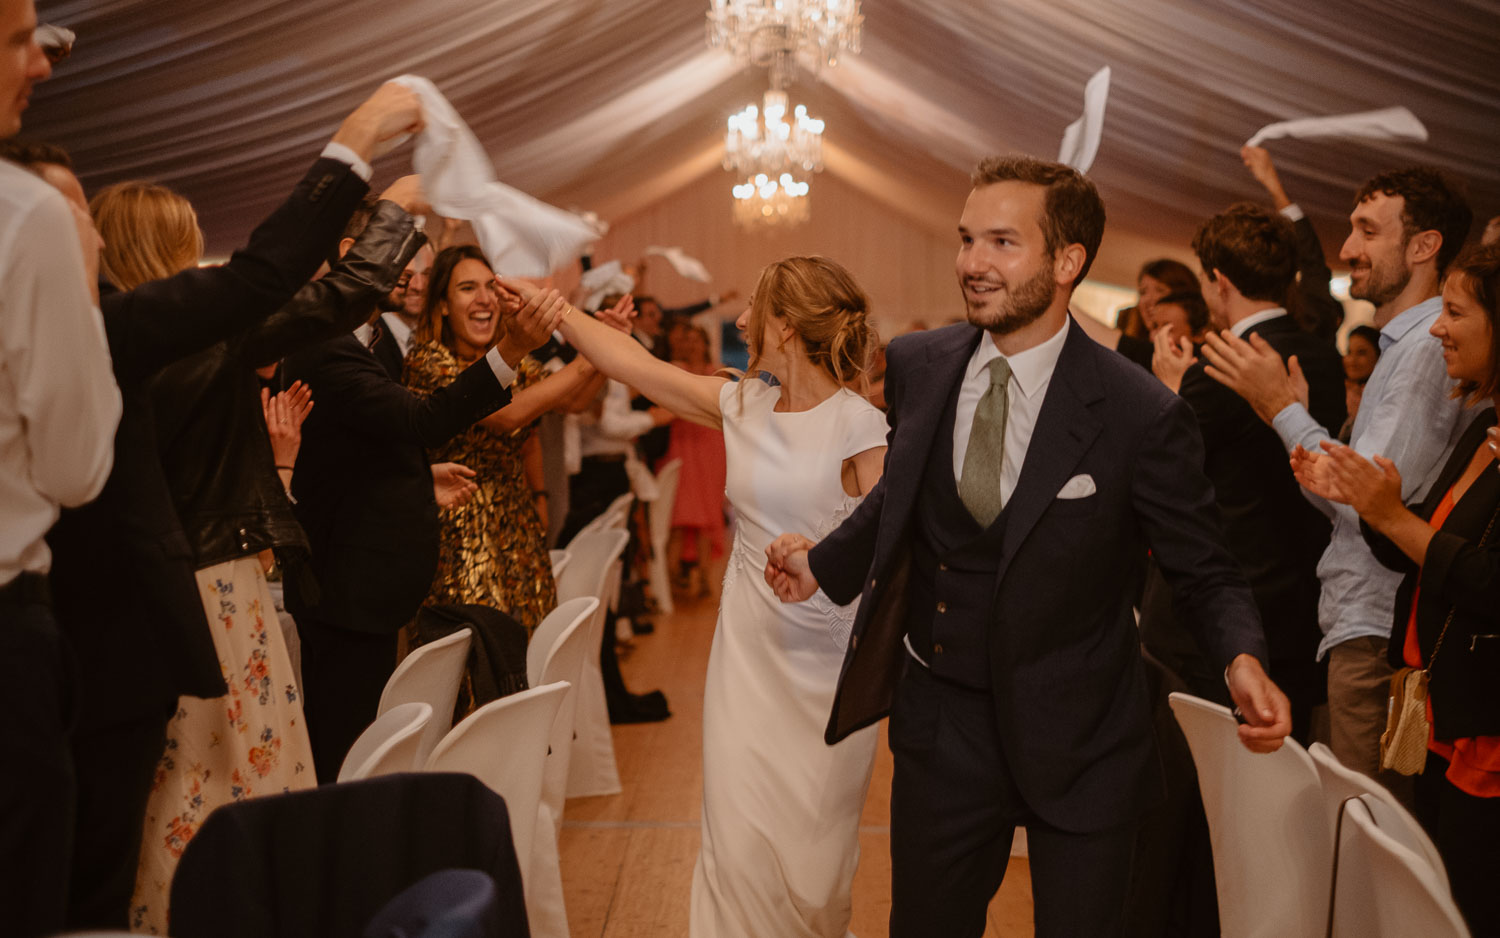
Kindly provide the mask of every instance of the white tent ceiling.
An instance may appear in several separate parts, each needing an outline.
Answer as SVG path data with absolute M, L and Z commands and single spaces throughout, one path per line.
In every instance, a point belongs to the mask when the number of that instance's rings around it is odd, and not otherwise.
M 952 232 L 973 162 L 986 153 L 1015 150 L 1053 157 L 1064 127 L 1080 112 L 1083 83 L 1101 65 L 1113 66 L 1113 87 L 1094 176 L 1106 199 L 1111 221 L 1099 272 L 1119 282 L 1146 251 L 1185 244 L 1197 222 L 1232 201 L 1261 194 L 1239 163 L 1238 147 L 1259 126 L 1280 119 L 1406 104 L 1431 130 L 1427 145 L 1285 140 L 1272 144 L 1287 190 L 1311 212 L 1335 253 L 1354 187 L 1375 170 L 1420 161 L 1466 177 L 1479 218 L 1500 211 L 1500 4 L 1486 0 L 1372 4 L 1347 0 L 1006 0 L 865 0 L 864 53 L 792 88 L 793 99 L 826 121 L 827 170 L 932 232 Z M 433 78 L 491 151 L 501 179 L 555 203 L 592 209 L 618 221 L 719 168 L 724 118 L 764 91 L 764 78 L 704 45 L 705 0 L 232 0 L 42 0 L 39 15 L 79 33 L 76 53 L 35 93 L 24 136 L 67 146 L 88 189 L 124 178 L 145 177 L 176 187 L 197 205 L 212 251 L 227 251 L 278 200 L 341 118 L 384 78 L 410 71 Z M 379 168 L 383 178 L 404 168 L 393 157 Z

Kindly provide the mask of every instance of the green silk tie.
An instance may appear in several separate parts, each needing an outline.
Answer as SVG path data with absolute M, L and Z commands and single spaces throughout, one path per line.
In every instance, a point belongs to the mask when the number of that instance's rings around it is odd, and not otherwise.
M 989 527 L 1002 510 L 1004 500 L 1001 489 L 1004 451 L 1004 441 L 1008 408 L 1008 382 L 1012 370 L 1005 358 L 995 358 L 989 364 L 991 385 L 977 403 L 958 487 L 960 498 L 973 517 L 984 527 Z

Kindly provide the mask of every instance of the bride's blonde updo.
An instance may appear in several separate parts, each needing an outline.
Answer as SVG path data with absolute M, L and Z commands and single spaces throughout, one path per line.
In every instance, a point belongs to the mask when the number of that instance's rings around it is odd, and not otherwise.
M 763 352 L 761 345 L 767 316 L 775 316 L 790 324 L 810 361 L 841 385 L 850 386 L 864 376 L 878 339 L 868 321 L 868 300 L 846 268 L 822 256 L 794 256 L 772 263 L 764 269 L 753 294 L 747 328 L 751 356 L 746 374 L 756 375 Z

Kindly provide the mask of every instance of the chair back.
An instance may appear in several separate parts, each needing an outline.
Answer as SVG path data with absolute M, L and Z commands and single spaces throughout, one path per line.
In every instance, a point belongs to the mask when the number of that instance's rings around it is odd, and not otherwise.
M 382 692 L 377 715 L 406 702 L 427 702 L 432 708 L 432 715 L 422 734 L 414 765 L 422 766 L 434 748 L 452 726 L 452 717 L 469 652 L 472 635 L 470 629 L 463 629 L 414 650 L 398 665 Z
M 624 531 L 596 530 L 591 532 L 581 532 L 570 544 L 568 552 L 573 556 L 557 583 L 557 595 L 560 603 L 581 597 L 603 598 L 609 566 L 619 558 L 629 541 L 628 533 Z
M 410 772 L 420 767 L 417 762 L 422 736 L 433 715 L 432 706 L 425 702 L 411 702 L 398 705 L 379 715 L 355 742 L 344 759 L 337 778 L 339 783 L 399 772 Z
M 615 499 L 601 517 L 605 518 L 604 525 L 605 529 L 622 529 L 626 527 L 635 498 L 634 493 L 625 493 Z
M 542 799 L 556 825 L 552 835 L 559 834 L 564 807 L 579 693 L 583 678 L 586 661 L 590 652 L 588 625 L 600 601 L 596 599 L 570 601 L 571 610 L 560 607 L 562 625 L 533 683 L 537 686 L 560 682 L 568 683 L 572 687 L 562 702 L 551 732 L 543 786 Z M 546 831 L 537 835 L 546 837 Z
M 555 580 L 560 577 L 571 561 L 571 553 L 567 550 L 554 549 L 549 551 L 552 573 Z
M 1367 808 L 1377 826 L 1385 833 L 1428 862 L 1446 892 L 1448 881 L 1444 863 L 1435 846 L 1418 821 L 1388 790 L 1364 774 L 1345 767 L 1325 744 L 1316 741 L 1307 749 L 1319 774 L 1324 796 L 1325 807 L 1332 826 L 1336 827 L 1345 801 L 1364 796 Z
M 541 795 L 547 748 L 553 723 L 569 685 L 564 681 L 512 694 L 483 706 L 453 728 L 434 749 L 425 766 L 428 771 L 469 772 L 505 799 L 517 857 L 524 882 L 529 878 L 529 864 Z
M 659 492 L 657 499 L 648 504 L 648 517 L 651 546 L 650 583 L 652 593 L 663 615 L 672 615 L 675 611 L 667 562 L 667 550 L 672 528 L 672 523 L 679 486 L 682 463 L 681 459 L 673 459 L 662 466 L 656 477 Z
M 1370 808 L 1380 799 L 1366 794 L 1348 800 L 1343 806 L 1343 821 L 1339 829 L 1339 858 L 1336 878 L 1332 935 L 1336 938 L 1413 938 L 1467 938 L 1470 934 L 1445 885 L 1425 858 L 1403 845 L 1377 824 Z
M 544 666 L 555 653 L 556 647 L 576 622 L 586 624 L 598 606 L 599 600 L 593 597 L 578 597 L 561 604 L 545 617 L 532 634 L 527 650 L 527 672 L 528 686 L 539 686 L 552 680 L 543 678 Z M 562 679 L 576 682 L 575 678 L 563 674 Z
M 1333 838 L 1325 811 L 1317 772 L 1305 750 L 1290 738 L 1273 754 L 1252 754 L 1239 742 L 1236 719 L 1227 708 L 1188 694 L 1172 693 L 1168 701 L 1191 749 L 1210 832 L 1222 933 L 1225 938 L 1315 938 L 1326 934 Z

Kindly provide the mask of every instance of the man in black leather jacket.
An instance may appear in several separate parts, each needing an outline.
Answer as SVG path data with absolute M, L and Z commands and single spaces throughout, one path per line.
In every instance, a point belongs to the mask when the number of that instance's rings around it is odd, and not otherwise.
M 420 108 L 414 95 L 400 86 L 386 85 L 350 115 L 288 199 L 252 233 L 249 243 L 220 268 L 198 268 L 100 299 L 123 412 L 116 438 L 114 470 L 98 501 L 64 515 L 48 537 L 55 557 L 52 578 L 58 622 L 69 638 L 77 663 L 77 711 L 73 741 L 79 786 L 68 926 L 72 928 L 126 928 L 147 798 L 178 696 L 216 697 L 226 691 L 193 573 L 197 561 L 175 511 L 162 464 L 146 384 L 159 369 L 249 328 L 281 310 L 318 269 L 368 188 L 368 162 L 380 142 L 421 126 Z

